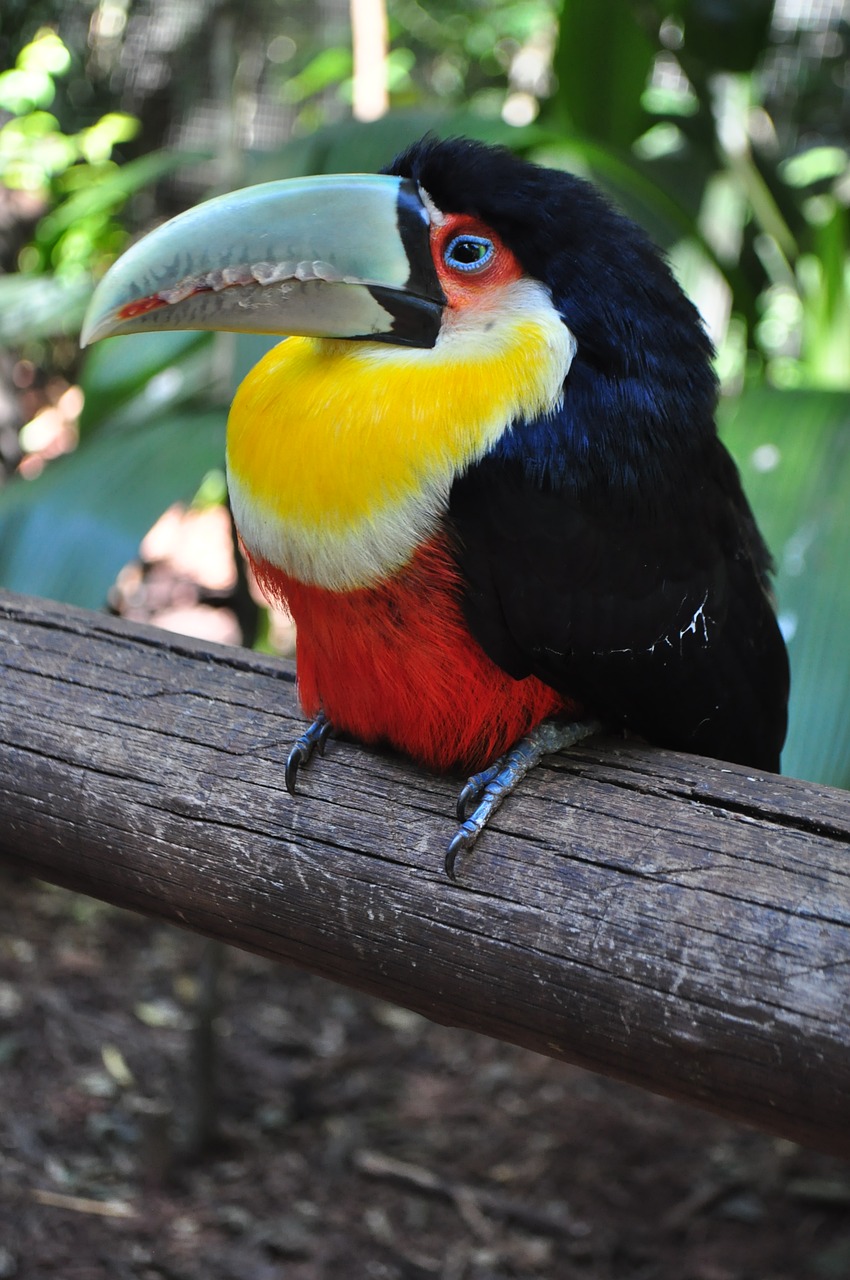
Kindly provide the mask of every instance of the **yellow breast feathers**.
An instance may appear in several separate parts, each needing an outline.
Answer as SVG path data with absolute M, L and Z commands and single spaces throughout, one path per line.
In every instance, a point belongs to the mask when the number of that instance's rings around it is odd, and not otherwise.
M 557 316 L 546 291 L 529 279 L 514 283 L 515 305 L 489 318 L 487 325 L 448 324 L 432 350 L 377 344 L 291 337 L 269 353 L 239 387 L 228 424 L 228 477 L 236 523 L 248 549 L 300 581 L 339 591 L 373 584 L 405 564 L 419 545 L 433 534 L 445 509 L 453 480 L 488 451 L 512 421 L 536 417 L 556 404 L 575 349 L 575 340 Z

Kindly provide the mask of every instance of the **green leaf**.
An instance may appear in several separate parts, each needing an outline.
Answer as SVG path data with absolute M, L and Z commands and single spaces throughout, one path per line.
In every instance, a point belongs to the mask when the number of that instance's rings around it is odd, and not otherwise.
M 37 108 L 49 106 L 52 102 L 55 95 L 55 89 L 52 77 L 44 69 L 36 68 L 25 70 L 16 68 L 0 74 L 0 108 L 13 114 L 20 115 Z
M 78 188 L 42 219 L 38 226 L 36 238 L 41 241 L 51 240 L 80 221 L 99 213 L 115 211 L 132 195 L 180 167 L 197 163 L 208 157 L 195 153 L 159 151 L 148 154 L 121 166 L 110 163 L 81 171 L 74 169 L 71 173 Z
M 138 118 L 123 112 L 109 112 L 103 116 L 93 125 L 80 131 L 76 137 L 82 154 L 89 163 L 95 165 L 108 161 L 115 146 L 121 142 L 126 142 L 136 137 L 141 126 Z
M 35 481 L 13 480 L 0 493 L 0 584 L 13 591 L 40 595 L 89 608 L 102 608 L 118 571 L 137 555 L 140 541 L 159 516 L 173 502 L 191 500 L 206 472 L 223 465 L 225 412 L 204 410 L 170 414 L 137 431 L 113 435 L 101 434 L 74 453 L 55 461 Z
M 641 225 L 659 245 L 668 248 L 684 236 L 696 239 L 713 261 L 714 255 L 701 234 L 696 216 L 645 171 L 645 167 L 628 155 L 622 156 L 588 139 L 572 138 L 567 140 L 559 139 L 535 148 L 531 158 L 541 164 L 574 172 L 593 181 L 631 217 Z
M 551 135 L 537 126 L 518 128 L 506 124 L 500 119 L 488 119 L 465 109 L 451 111 L 424 109 L 418 110 L 395 111 L 376 121 L 368 123 L 349 121 L 317 130 L 307 137 L 295 139 L 274 152 L 247 158 L 253 162 L 245 184 L 310 174 L 359 172 L 373 173 L 390 162 L 397 153 L 428 133 L 444 138 L 464 136 L 495 144 L 509 145 L 512 149 L 523 150 Z
M 296 104 L 339 83 L 352 73 L 352 54 L 350 48 L 339 46 L 324 49 L 316 55 L 298 75 L 287 77 L 282 88 L 282 97 L 285 102 Z
M 34 40 L 22 49 L 17 59 L 17 66 L 27 71 L 41 70 L 53 76 L 61 76 L 70 68 L 71 56 L 67 47 L 56 32 L 48 28 L 42 28 L 37 33 Z
M 721 432 L 736 458 L 757 517 L 777 562 L 776 588 L 780 619 L 787 640 L 792 672 L 789 738 L 783 756 L 783 771 L 791 775 L 850 788 L 850 522 L 847 517 L 850 488 L 850 395 L 821 391 L 783 391 L 757 387 L 721 408 Z
M 46 276 L 31 274 L 0 276 L 0 341 L 11 346 L 32 340 L 78 333 L 93 286 L 89 276 L 84 273 L 71 277 Z
M 97 343 L 87 353 L 79 382 L 84 393 L 84 406 L 79 423 L 81 438 L 105 428 L 113 431 L 140 425 L 211 386 L 214 380 L 213 366 L 215 337 L 212 333 L 191 331 L 165 331 L 116 337 Z
M 655 46 L 638 16 L 639 8 L 630 0 L 610 0 L 606 3 L 590 3 L 586 0 L 565 0 L 554 64 L 558 85 L 553 105 L 575 133 L 625 151 L 647 126 L 648 118 L 640 102 L 654 61 Z

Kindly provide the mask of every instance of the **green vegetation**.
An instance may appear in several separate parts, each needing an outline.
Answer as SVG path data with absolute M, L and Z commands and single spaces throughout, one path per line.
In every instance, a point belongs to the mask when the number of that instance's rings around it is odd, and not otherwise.
M 14 68 L 0 74 L 0 111 L 9 117 L 0 129 L 0 184 L 8 190 L 29 192 L 42 201 L 45 209 L 18 255 L 15 274 L 0 278 L 0 339 L 10 342 L 77 332 L 91 286 L 91 272 L 123 249 L 128 234 L 117 218 L 130 196 L 176 166 L 177 158 L 163 154 L 146 156 L 121 166 L 112 158 L 115 148 L 137 136 L 140 123 L 125 111 L 107 111 L 89 125 L 69 133 L 48 109 L 55 100 L 58 82 L 71 70 L 72 55 L 55 31 L 42 27 L 18 54 Z
M 79 6 L 57 0 L 0 18 L 0 40 L 9 70 L 0 75 L 0 184 L 36 199 L 39 211 L 0 275 L 0 334 L 24 359 L 79 379 L 86 395 L 78 449 L 31 480 L 13 476 L 0 493 L 0 584 L 96 606 L 160 509 L 178 498 L 190 500 L 220 461 L 227 401 L 264 341 L 185 335 L 112 341 L 80 363 L 71 343 L 94 278 L 143 224 L 215 189 L 304 172 L 373 169 L 425 129 L 506 142 L 537 160 L 582 172 L 600 184 L 662 244 L 711 327 L 724 391 L 720 420 L 777 559 L 777 591 L 794 671 L 791 735 L 784 759 L 786 771 L 850 787 L 850 580 L 845 567 L 850 555 L 850 178 L 847 26 L 811 26 L 805 7 L 765 0 L 613 0 L 609 5 L 534 0 L 421 5 L 414 0 L 389 0 L 391 114 L 369 125 L 350 119 L 352 60 L 346 6 L 323 6 L 327 25 L 316 27 L 314 6 L 295 0 L 247 7 L 237 26 L 222 8 L 202 28 L 187 17 L 169 55 L 151 38 L 151 92 L 127 68 L 128 29 L 97 8 L 83 39 Z M 204 111 L 217 122 L 207 133 L 205 165 L 172 144 L 175 137 L 196 141 L 189 124 Z M 179 170 L 180 187 L 161 180 Z

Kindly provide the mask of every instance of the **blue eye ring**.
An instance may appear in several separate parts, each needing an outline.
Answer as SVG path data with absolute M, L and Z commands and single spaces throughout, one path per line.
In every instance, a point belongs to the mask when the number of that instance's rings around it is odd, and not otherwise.
M 460 233 L 452 238 L 444 250 L 443 259 L 447 266 L 455 270 L 466 273 L 477 273 L 491 264 L 496 252 L 494 242 L 486 237 L 469 233 Z

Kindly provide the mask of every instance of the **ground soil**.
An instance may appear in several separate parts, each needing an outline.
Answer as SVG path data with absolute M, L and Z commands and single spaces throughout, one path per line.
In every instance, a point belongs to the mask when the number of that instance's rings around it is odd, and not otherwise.
M 841 1162 L 486 1038 L 436 1026 L 420 1017 L 306 975 L 0 870 L 0 1278 L 83 1280 L 411 1280 L 532 1280 L 846 1280 L 850 1275 L 850 1168 Z M 215 1065 L 211 1132 L 199 1142 L 211 1062 Z M 218 1005 L 213 1019 L 204 1016 L 212 972 L 218 974 Z

